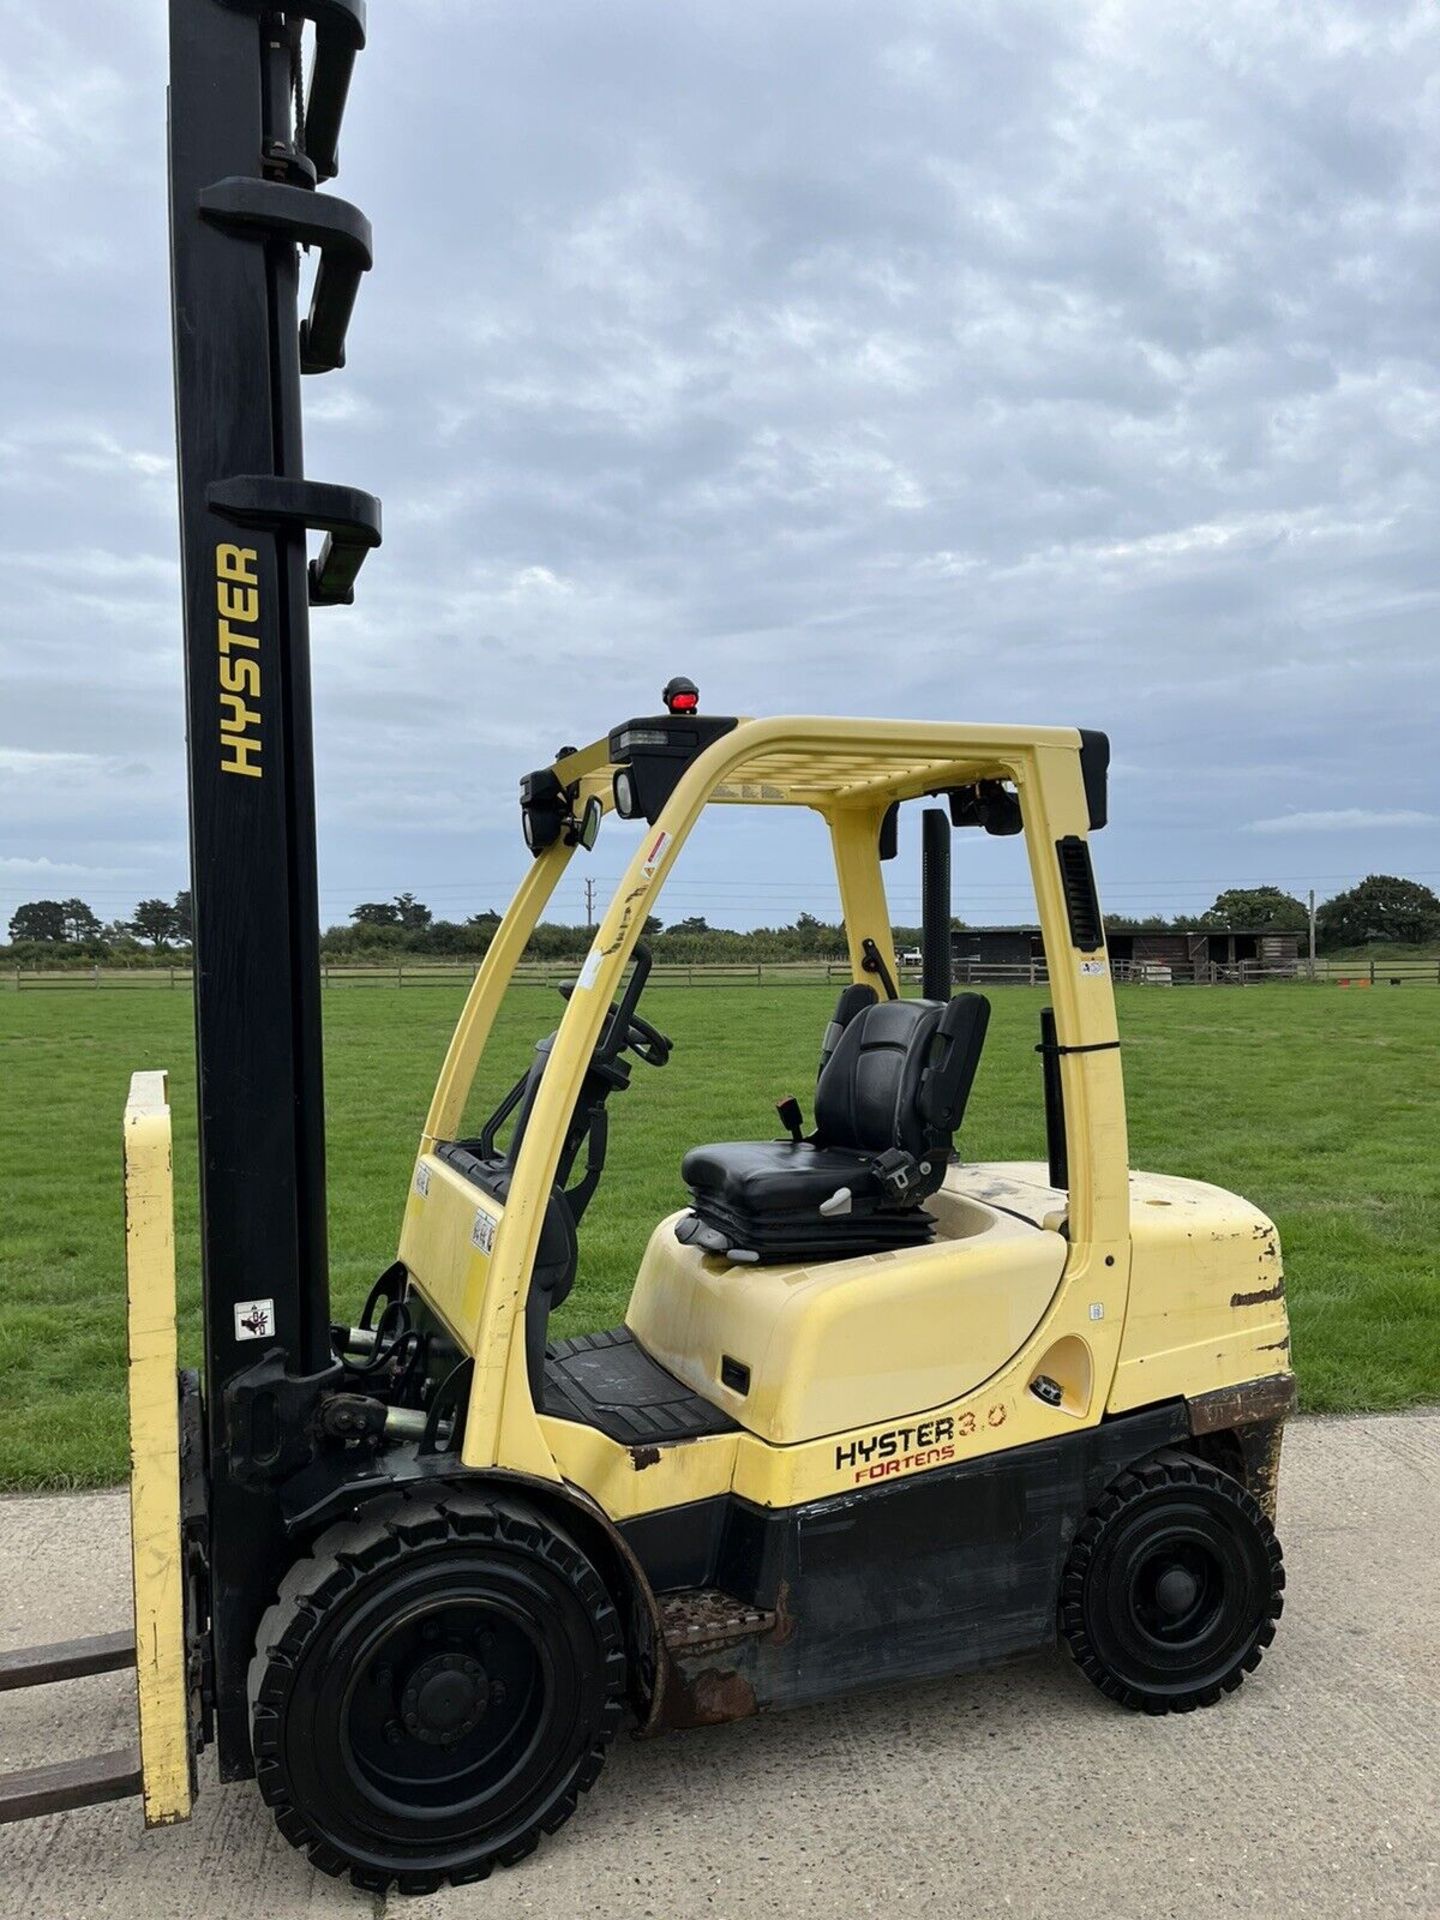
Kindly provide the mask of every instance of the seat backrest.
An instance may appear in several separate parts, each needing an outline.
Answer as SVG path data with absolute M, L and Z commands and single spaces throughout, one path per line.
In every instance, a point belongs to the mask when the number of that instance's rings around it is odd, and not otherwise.
M 822 1067 L 814 1099 L 817 1142 L 876 1154 L 895 1147 L 914 1154 L 948 1146 L 964 1112 L 988 1024 L 989 1004 L 981 995 L 966 994 L 946 1003 L 923 1000 L 886 1001 L 859 1007 L 847 1021 Z

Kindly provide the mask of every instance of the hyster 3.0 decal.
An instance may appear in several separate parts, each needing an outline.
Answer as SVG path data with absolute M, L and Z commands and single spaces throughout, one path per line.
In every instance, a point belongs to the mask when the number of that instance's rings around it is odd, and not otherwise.
M 885 1430 L 835 1447 L 836 1471 L 851 1469 L 855 1483 L 905 1473 L 946 1463 L 955 1457 L 955 1440 L 975 1434 L 982 1421 L 975 1412 L 968 1410 L 954 1416 L 942 1416 L 912 1425 Z M 1005 1424 L 1009 1410 L 1003 1401 L 990 1406 L 984 1417 L 984 1424 L 993 1430 Z

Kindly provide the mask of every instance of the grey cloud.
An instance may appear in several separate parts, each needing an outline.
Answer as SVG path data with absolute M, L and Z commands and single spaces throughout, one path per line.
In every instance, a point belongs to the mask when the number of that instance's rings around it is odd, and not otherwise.
M 1362 856 L 1349 816 L 1379 814 L 1362 854 L 1419 873 L 1436 860 L 1435 683 L 1440 148 L 1429 103 L 1440 71 L 1440 27 L 1430 7 L 1391 0 L 1070 6 L 1003 0 L 975 7 L 620 3 L 481 10 L 430 0 L 372 11 L 372 48 L 358 65 L 338 187 L 373 216 L 378 262 L 356 310 L 347 371 L 307 385 L 309 468 L 382 493 L 388 534 L 353 610 L 314 618 L 324 909 L 408 885 L 450 912 L 499 901 L 524 863 L 512 811 L 514 776 L 557 747 L 649 706 L 671 670 L 695 673 L 711 708 L 1016 717 L 1108 726 L 1117 743 L 1116 808 L 1099 864 L 1116 905 L 1199 906 L 1229 877 L 1256 877 L 1251 823 L 1312 815 L 1326 824 L 1266 838 L 1290 884 L 1339 882 Z M 182 749 L 164 248 L 162 7 L 148 3 L 122 43 L 96 0 L 16 18 L 8 35 L 0 152 L 12 286 L 0 373 L 0 746 L 93 757 L 84 775 L 38 764 L 8 779 L 0 854 L 135 868 L 138 892 L 183 885 Z M 807 877 L 804 831 L 731 822 L 696 846 L 679 910 L 771 918 L 826 897 Z M 1012 899 L 1013 877 L 976 881 L 972 913 Z M 619 867 L 619 828 L 595 856 L 604 874 Z M 0 866 L 6 914 L 27 883 Z

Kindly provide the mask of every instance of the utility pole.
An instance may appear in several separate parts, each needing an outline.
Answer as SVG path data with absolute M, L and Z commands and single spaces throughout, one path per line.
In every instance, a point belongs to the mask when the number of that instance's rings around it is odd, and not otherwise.
M 585 895 L 586 925 L 588 931 L 594 929 L 594 889 L 595 883 L 593 879 L 588 878 L 584 881 Z
M 1316 977 L 1316 919 L 1315 892 L 1313 886 L 1308 893 L 1308 944 L 1309 978 L 1313 984 Z

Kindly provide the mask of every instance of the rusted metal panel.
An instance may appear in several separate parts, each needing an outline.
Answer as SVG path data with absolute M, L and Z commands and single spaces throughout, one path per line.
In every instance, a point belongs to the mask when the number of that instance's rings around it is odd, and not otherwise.
M 1236 1386 L 1222 1388 L 1191 1398 L 1187 1402 L 1191 1433 L 1197 1435 L 1268 1421 L 1282 1421 L 1294 1411 L 1297 1395 L 1295 1376 L 1281 1372 Z
M 1187 1402 L 1192 1435 L 1199 1437 L 1217 1433 L 1233 1433 L 1239 1452 L 1240 1478 L 1273 1523 L 1276 1517 L 1279 1471 L 1285 1421 L 1296 1407 L 1297 1391 L 1295 1377 L 1287 1372 L 1201 1395 Z M 1289 1336 L 1275 1345 L 1288 1350 Z
M 1245 1464 L 1245 1484 L 1273 1524 L 1276 1518 L 1279 1474 L 1284 1428 L 1283 1418 L 1253 1423 L 1239 1431 L 1239 1437 Z
M 667 1669 L 661 1716 L 656 1730 L 680 1730 L 727 1723 L 754 1715 L 759 1710 L 752 1680 L 738 1670 L 706 1667 L 693 1672 L 682 1663 L 671 1662 Z
M 658 1603 L 663 1633 L 663 1682 L 651 1730 L 671 1730 L 717 1724 L 748 1717 L 757 1711 L 753 1642 L 776 1640 L 777 1630 L 788 1624 L 778 1610 L 760 1608 L 716 1589 L 697 1589 L 663 1595 Z

